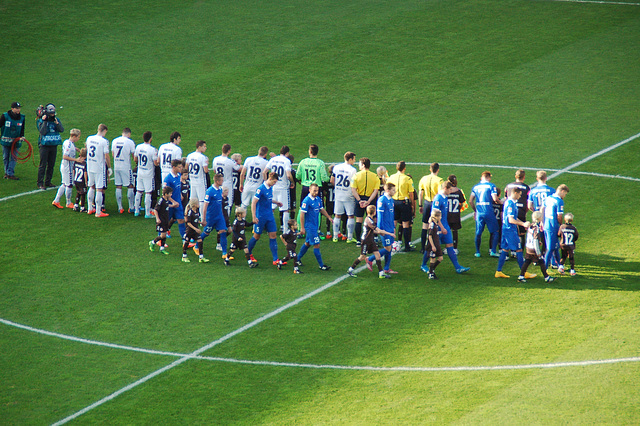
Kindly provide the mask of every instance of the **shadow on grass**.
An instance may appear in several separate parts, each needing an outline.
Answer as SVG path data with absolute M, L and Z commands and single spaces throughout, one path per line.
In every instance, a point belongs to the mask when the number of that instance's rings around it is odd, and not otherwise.
M 620 257 L 608 255 L 598 255 L 577 253 L 575 258 L 576 276 L 569 276 L 568 259 L 566 263 L 567 273 L 561 275 L 555 270 L 550 271 L 550 275 L 557 279 L 551 283 L 544 282 L 539 267 L 531 265 L 527 272 L 539 274 L 537 278 L 531 279 L 526 283 L 520 283 L 513 279 L 496 279 L 492 286 L 503 287 L 543 288 L 573 290 L 604 290 L 627 291 L 640 291 L 640 262 L 629 262 Z

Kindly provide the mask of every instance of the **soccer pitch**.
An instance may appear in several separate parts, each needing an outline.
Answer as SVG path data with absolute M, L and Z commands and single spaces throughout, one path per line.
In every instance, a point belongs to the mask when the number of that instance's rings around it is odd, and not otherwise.
M 108 423 L 119 424 L 594 424 L 637 424 L 640 420 L 640 295 L 640 215 L 635 205 L 640 181 L 640 4 L 613 2 L 519 1 L 362 1 L 314 3 L 276 0 L 271 2 L 206 1 L 135 3 L 116 1 L 1 5 L 2 37 L 8 44 L 2 61 L 1 104 L 20 101 L 27 116 L 27 140 L 37 142 L 34 114 L 37 105 L 53 101 L 66 130 L 81 128 L 83 141 L 104 121 L 110 141 L 128 126 L 138 144 L 144 131 L 153 130 L 156 148 L 174 131 L 182 132 L 184 155 L 194 150 L 196 139 L 207 140 L 210 160 L 225 142 L 246 158 L 266 144 L 273 152 L 286 143 L 299 162 L 312 142 L 320 146 L 320 159 L 337 164 L 348 149 L 392 170 L 396 161 L 405 160 L 416 183 L 434 160 L 442 164 L 440 176 L 455 174 L 467 196 L 485 168 L 493 172 L 493 182 L 503 189 L 518 168 L 525 168 L 529 185 L 540 168 L 548 171 L 550 186 L 569 185 L 564 212 L 573 212 L 580 235 L 576 252 L 577 275 L 546 284 L 540 277 L 518 284 L 515 261 L 504 266 L 511 279 L 494 279 L 496 260 L 488 257 L 488 234 L 483 241 L 483 258 L 473 258 L 474 223 L 468 216 L 460 233 L 460 263 L 473 269 L 458 276 L 447 258 L 438 268 L 439 281 L 429 281 L 420 269 L 420 252 L 394 255 L 392 267 L 400 273 L 386 281 L 365 270 L 355 279 L 344 274 L 358 253 L 352 245 L 322 241 L 321 251 L 331 271 L 319 271 L 312 255 L 306 255 L 303 276 L 263 263 L 253 271 L 239 257 L 226 268 L 210 241 L 204 242 L 211 264 L 180 263 L 180 241 L 168 240 L 171 256 L 149 252 L 147 244 L 156 229 L 148 220 L 117 214 L 112 185 L 107 191 L 108 218 L 101 219 L 51 207 L 54 191 L 35 191 L 37 168 L 31 163 L 17 165 L 18 181 L 0 180 L 0 244 L 0 424 Z M 254 250 L 258 260 L 270 258 L 266 241 L 260 241 Z M 420 221 L 417 217 L 412 238 L 419 238 Z

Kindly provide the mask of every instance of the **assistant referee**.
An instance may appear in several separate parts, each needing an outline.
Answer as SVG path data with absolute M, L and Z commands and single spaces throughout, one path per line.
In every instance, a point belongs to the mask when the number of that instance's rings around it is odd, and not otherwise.
M 397 173 L 393 174 L 387 179 L 387 183 L 393 183 L 396 187 L 396 192 L 393 197 L 394 201 L 395 217 L 395 222 L 402 222 L 404 247 L 405 252 L 414 250 L 410 245 L 411 237 L 411 230 L 410 226 L 412 218 L 414 214 L 413 209 L 414 193 L 413 180 L 405 174 L 406 164 L 403 160 L 396 164 Z

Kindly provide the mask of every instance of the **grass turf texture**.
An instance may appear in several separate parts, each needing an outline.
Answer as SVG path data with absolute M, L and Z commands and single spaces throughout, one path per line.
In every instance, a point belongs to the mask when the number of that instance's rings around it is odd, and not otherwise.
M 78 126 L 87 137 L 101 121 L 109 124 L 111 140 L 122 126 L 132 127 L 137 142 L 145 129 L 153 130 L 156 147 L 175 129 L 183 134 L 183 153 L 192 152 L 196 139 L 208 140 L 210 159 L 226 141 L 246 157 L 264 143 L 274 150 L 286 142 L 298 160 L 305 157 L 308 143 L 317 143 L 326 162 L 339 162 L 346 148 L 377 161 L 467 162 L 560 169 L 638 132 L 640 7 L 539 2 L 325 2 L 321 5 L 298 2 L 242 3 L 203 2 L 139 4 L 119 2 L 60 2 L 52 7 L 2 5 L 6 23 L 0 31 L 4 40 L 19 40 L 1 66 L 14 73 L 0 84 L 4 104 L 19 100 L 27 114 L 27 139 L 37 141 L 32 112 L 39 103 L 54 101 L 67 130 Z M 565 209 L 574 213 L 580 234 L 577 257 L 579 275 L 546 285 L 538 278 L 525 285 L 493 278 L 495 259 L 473 259 L 473 222 L 465 220 L 461 234 L 461 264 L 473 267 L 469 276 L 456 276 L 447 260 L 439 267 L 440 282 L 427 283 L 416 254 L 396 256 L 391 266 L 402 273 L 385 283 L 366 271 L 210 350 L 203 355 L 315 364 L 405 366 L 506 365 L 637 356 L 640 267 L 639 215 L 630 199 L 638 183 L 566 174 L 549 183 L 570 185 Z M 270 267 L 266 240 L 258 243 L 259 272 L 247 269 L 240 255 L 232 267 L 224 268 L 210 240 L 205 247 L 213 264 L 180 264 L 177 238 L 169 240 L 171 256 L 150 253 L 145 243 L 155 235 L 150 221 L 114 215 L 104 220 L 51 208 L 52 190 L 0 203 L 5 230 L 0 236 L 0 317 L 35 327 L 96 340 L 187 354 L 340 276 L 356 255 L 355 247 L 322 242 L 323 258 L 335 269 L 321 274 L 309 253 L 302 277 Z M 149 423 L 162 421 L 200 423 L 395 423 L 452 422 L 477 423 L 638 423 L 638 363 L 545 370 L 421 373 L 330 371 L 193 361 L 188 362 L 80 417 L 79 422 Z M 169 358 L 94 347 L 4 327 L 0 339 L 0 418 L 9 423 L 36 424 L 55 422 L 173 361 Z M 639 177 L 637 140 L 577 168 L 584 171 Z M 19 182 L 0 181 L 0 198 L 35 188 L 36 168 L 18 165 Z M 444 167 L 441 174 L 455 173 L 467 195 L 483 169 Z M 496 169 L 493 181 L 501 187 L 513 180 L 513 170 Z M 107 208 L 113 213 L 116 202 L 109 188 Z M 427 167 L 410 167 L 417 181 Z M 53 57 L 44 50 L 45 41 L 56 47 Z M 506 263 L 505 272 L 515 276 L 514 262 Z

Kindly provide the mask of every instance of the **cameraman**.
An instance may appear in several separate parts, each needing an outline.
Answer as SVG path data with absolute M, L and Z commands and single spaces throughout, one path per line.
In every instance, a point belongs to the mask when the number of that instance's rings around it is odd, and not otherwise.
M 51 182 L 52 176 L 57 154 L 57 146 L 62 144 L 62 139 L 60 134 L 65 130 L 56 115 L 56 110 L 55 105 L 50 103 L 45 106 L 37 121 L 37 127 L 40 134 L 39 141 L 39 146 L 40 160 L 38 174 L 37 184 L 40 189 L 55 187 Z
M 25 116 L 20 113 L 21 109 L 21 104 L 17 102 L 13 102 L 10 110 L 6 113 L 0 115 L 0 126 L 1 134 L 0 143 L 3 148 L 3 157 L 5 174 L 4 179 L 18 180 L 19 178 L 14 175 L 14 171 L 16 163 L 16 155 L 24 139 L 24 132 Z M 15 151 L 12 153 L 12 148 L 15 142 Z

